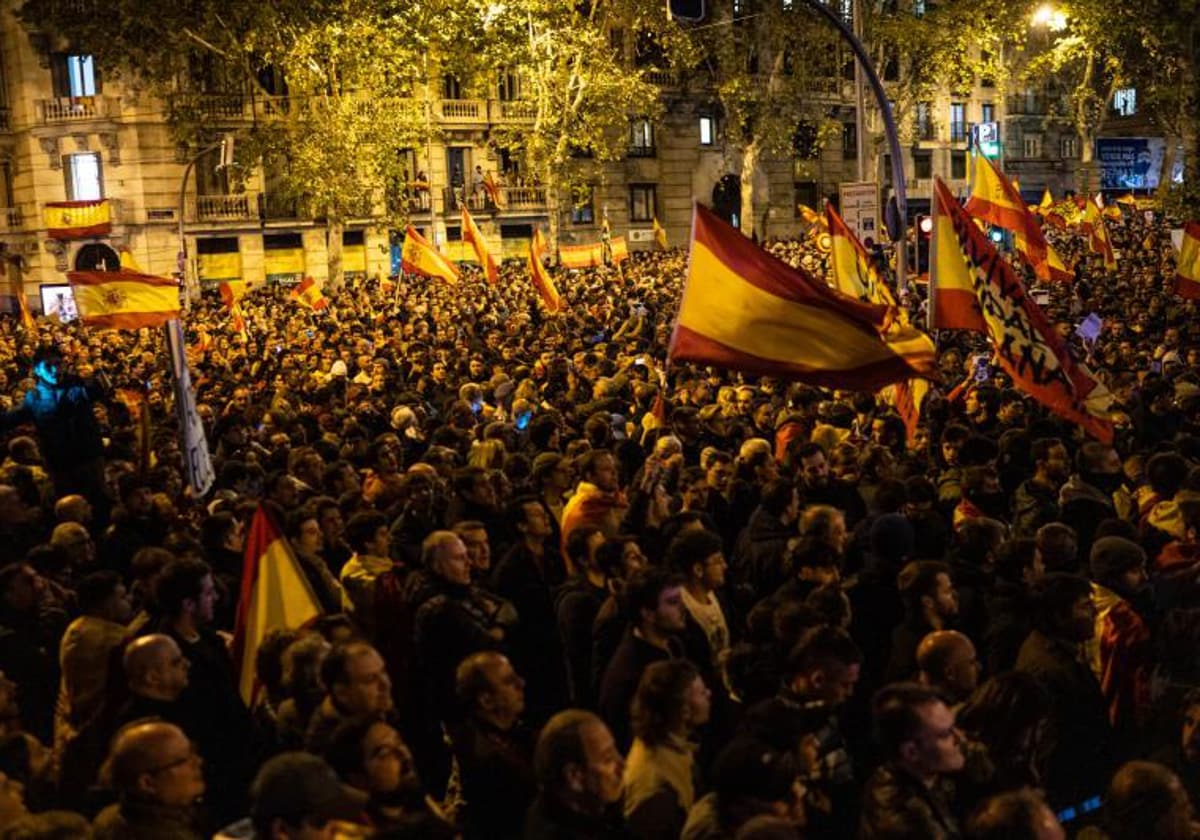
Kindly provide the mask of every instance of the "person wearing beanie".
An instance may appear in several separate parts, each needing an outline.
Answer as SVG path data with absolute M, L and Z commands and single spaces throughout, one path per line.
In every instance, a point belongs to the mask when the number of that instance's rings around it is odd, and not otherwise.
M 1109 536 L 1095 540 L 1090 553 L 1092 599 L 1096 609 L 1096 632 L 1087 646 L 1089 663 L 1101 684 L 1112 725 L 1119 733 L 1135 726 L 1144 719 L 1150 703 L 1150 679 L 1153 657 L 1150 634 L 1143 616 L 1150 595 L 1145 551 L 1136 543 L 1122 537 Z

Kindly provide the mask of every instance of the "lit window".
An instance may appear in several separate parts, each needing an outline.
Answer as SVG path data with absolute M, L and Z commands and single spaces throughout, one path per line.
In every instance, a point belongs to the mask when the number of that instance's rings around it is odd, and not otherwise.
M 96 96 L 96 91 L 94 61 L 92 55 L 68 55 L 67 60 L 67 74 L 69 95 L 73 97 Z
M 77 201 L 97 200 L 103 198 L 103 187 L 100 157 L 99 153 L 78 153 L 65 156 L 64 171 L 68 200 Z
M 704 146 L 711 146 L 715 141 L 715 122 L 712 116 L 701 116 L 699 120 L 700 144 Z
M 652 184 L 633 184 L 629 186 L 630 196 L 630 220 L 641 222 L 650 221 L 656 216 L 656 187 Z
M 1137 111 L 1137 101 L 1136 88 L 1125 88 L 1115 91 L 1113 98 L 1113 109 L 1115 113 L 1121 116 L 1133 116 Z

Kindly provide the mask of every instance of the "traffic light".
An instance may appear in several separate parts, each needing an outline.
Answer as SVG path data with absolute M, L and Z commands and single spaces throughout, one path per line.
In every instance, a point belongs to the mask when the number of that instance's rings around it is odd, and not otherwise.
M 693 23 L 703 21 L 706 16 L 706 0 L 668 0 L 667 5 L 669 19 Z
M 931 240 L 934 223 L 932 216 L 922 215 L 916 218 L 916 240 L 915 244 L 916 256 L 914 263 L 918 274 L 928 272 Z

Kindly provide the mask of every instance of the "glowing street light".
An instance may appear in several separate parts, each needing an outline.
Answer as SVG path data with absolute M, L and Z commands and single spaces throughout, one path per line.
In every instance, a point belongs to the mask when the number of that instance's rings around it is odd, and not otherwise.
M 1039 28 L 1044 28 L 1052 32 L 1058 32 L 1066 28 L 1067 23 L 1066 14 L 1047 3 L 1035 10 L 1032 17 L 1032 26 Z

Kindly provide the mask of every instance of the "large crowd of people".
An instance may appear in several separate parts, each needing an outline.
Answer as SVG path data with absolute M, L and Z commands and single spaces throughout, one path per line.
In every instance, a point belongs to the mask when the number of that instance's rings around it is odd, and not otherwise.
M 1077 278 L 1049 290 L 1048 315 L 1113 396 L 1114 443 L 1093 441 L 1010 386 L 978 334 L 938 334 L 940 375 L 911 428 L 879 393 L 843 393 L 667 361 L 667 345 L 687 258 L 680 250 L 639 253 L 619 266 L 557 274 L 565 311 L 546 315 L 521 263 L 506 263 L 494 287 L 468 269 L 456 286 L 415 277 L 351 279 L 315 313 L 272 286 L 243 297 L 244 333 L 212 293 L 186 312 L 189 359 L 216 479 L 202 499 L 188 490 L 160 331 L 101 331 L 42 319 L 34 335 L 0 321 L 0 671 L 0 838 L 686 838 L 1060 838 L 1088 830 L 1112 837 L 1193 838 L 1200 773 L 1200 324 L 1195 305 L 1172 295 L 1173 253 L 1164 221 L 1129 211 L 1110 227 L 1119 259 L 1111 272 L 1075 232 L 1051 232 Z M 246 704 L 231 657 L 249 523 L 260 509 L 280 529 L 322 614 L 302 627 L 273 627 L 255 651 L 256 703 Z M 808 238 L 764 243 L 777 256 L 822 278 L 826 255 Z M 918 320 L 924 292 L 916 283 L 900 296 Z M 1075 329 L 1091 313 L 1104 321 L 1098 337 Z

